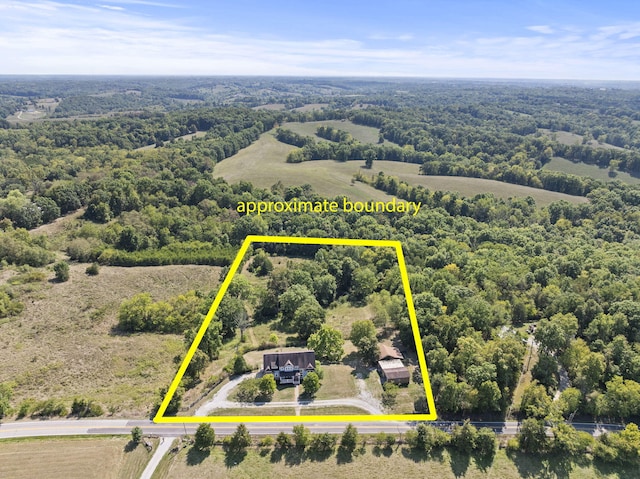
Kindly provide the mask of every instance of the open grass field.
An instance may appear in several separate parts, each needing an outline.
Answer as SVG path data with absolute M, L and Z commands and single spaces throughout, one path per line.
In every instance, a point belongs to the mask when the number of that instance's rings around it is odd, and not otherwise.
M 522 478 L 573 479 L 628 479 L 637 478 L 637 471 L 630 468 L 600 469 L 590 465 L 569 464 L 554 457 L 540 459 L 519 454 L 512 458 L 507 456 L 503 450 L 499 450 L 490 464 L 477 463 L 476 458 L 446 450 L 428 460 L 414 454 L 404 446 L 395 446 L 392 451 L 380 451 L 370 446 L 366 447 L 363 453 L 352 458 L 340 459 L 334 454 L 325 459 L 302 454 L 280 455 L 254 447 L 243 457 L 225 458 L 223 451 L 217 446 L 207 455 L 190 454 L 187 448 L 175 455 L 164 457 L 153 479 L 202 479 L 214 477 L 218 479 L 238 479 L 242 478 L 261 479 L 277 478 L 282 479 L 382 479 L 417 478 L 458 479 L 518 479 Z
M 553 132 L 548 129 L 540 129 L 540 132 L 546 136 L 553 138 L 561 144 L 570 146 L 577 144 L 582 144 L 583 140 L 583 136 L 578 134 L 564 131 L 557 131 Z M 618 149 L 623 150 L 623 148 L 610 144 L 592 139 L 588 141 L 588 145 L 594 148 L 609 149 Z
M 367 411 L 353 406 L 310 406 L 301 408 L 300 416 L 311 415 L 366 415 L 371 414 Z
M 41 399 L 56 398 L 71 402 L 74 397 L 84 397 L 96 400 L 106 409 L 121 415 L 145 417 L 156 398 L 157 390 L 171 380 L 177 368 L 172 359 L 184 349 L 182 336 L 149 334 L 122 335 L 114 332 L 120 302 L 142 291 L 149 291 L 155 300 L 162 300 L 193 289 L 208 291 L 218 284 L 219 268 L 204 266 L 174 266 L 122 268 L 101 266 L 99 276 L 85 275 L 86 264 L 71 265 L 70 281 L 63 283 L 44 282 L 25 285 L 30 288 L 20 296 L 26 307 L 22 314 L 0 325 L 0 382 L 8 381 L 14 384 L 14 400 L 16 404 L 27 398 Z
M 310 136 L 319 139 L 316 135 L 317 128 L 321 126 L 330 126 L 336 129 L 347 131 L 355 139 L 362 143 L 369 144 L 377 144 L 379 139 L 379 130 L 376 128 L 362 125 L 358 125 L 347 120 L 324 120 L 326 121 L 298 122 L 289 122 L 282 125 L 283 128 L 293 131 L 301 135 Z
M 358 172 L 370 175 L 376 175 L 381 171 L 388 175 L 394 175 L 412 185 L 421 185 L 432 190 L 455 191 L 467 196 L 490 192 L 500 198 L 532 196 L 538 205 L 546 205 L 554 201 L 565 200 L 571 203 L 586 203 L 586 198 L 573 196 L 524 186 L 477 178 L 419 175 L 419 165 L 406 163 L 386 161 L 374 161 L 372 169 L 365 169 L 362 161 L 340 162 L 327 160 L 311 161 L 296 164 L 286 163 L 286 156 L 294 147 L 278 142 L 271 133 L 265 133 L 255 143 L 217 164 L 214 169 L 214 175 L 224 178 L 231 183 L 246 180 L 259 187 L 268 188 L 279 181 L 286 185 L 294 185 L 311 184 L 319 194 L 330 197 L 345 195 L 356 201 L 390 201 L 392 197 L 367 185 L 357 182 L 352 185 L 352 178 Z
M 0 478 L 12 479 L 127 479 L 139 477 L 154 452 L 149 452 L 141 445 L 132 450 L 128 449 L 129 438 L 121 437 L 76 437 L 72 438 L 39 438 L 24 440 L 10 440 L 0 441 Z M 156 439 L 153 446 L 157 445 Z
M 557 171 L 580 176 L 590 177 L 604 181 L 609 181 L 618 180 L 624 183 L 631 184 L 640 184 L 640 178 L 632 176 L 625 172 L 616 172 L 615 177 L 610 177 L 608 168 L 601 168 L 596 165 L 592 165 L 580 162 L 575 162 L 559 157 L 553 157 L 550 162 L 546 164 L 543 168 L 548 170 Z

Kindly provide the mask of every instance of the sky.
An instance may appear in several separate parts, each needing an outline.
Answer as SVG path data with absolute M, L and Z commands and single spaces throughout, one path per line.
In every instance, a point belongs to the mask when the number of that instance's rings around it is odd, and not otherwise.
M 640 81 L 640 2 L 636 0 L 397 0 L 393 1 L 329 0 L 194 0 L 186 3 L 174 0 L 20 1 L 0 0 L 0 74 L 225 75 L 348 76 L 424 77 L 447 78 L 500 78 Z

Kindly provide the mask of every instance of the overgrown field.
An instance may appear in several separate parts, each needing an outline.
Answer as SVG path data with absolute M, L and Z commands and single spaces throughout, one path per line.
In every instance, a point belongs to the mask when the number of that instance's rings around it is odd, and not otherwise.
M 0 477 L 9 479 L 46 479 L 51 478 L 80 479 L 126 479 L 139 477 L 154 452 L 149 452 L 141 445 L 132 450 L 129 445 L 129 438 L 117 437 L 79 437 L 77 438 L 43 438 L 24 440 L 10 440 L 0 441 Z
M 156 399 L 158 389 L 168 383 L 175 373 L 176 366 L 172 359 L 184 349 L 182 335 L 123 334 L 115 330 L 118 308 L 121 302 L 141 292 L 150 292 L 154 300 L 164 300 L 192 289 L 211 290 L 218 284 L 220 268 L 200 266 L 135 267 L 131 268 L 101 267 L 98 276 L 85 275 L 86 264 L 71 265 L 71 276 L 69 282 L 59 283 L 46 281 L 24 285 L 29 288 L 22 298 L 26 308 L 23 313 L 0 325 L 0 382 L 13 383 L 15 404 L 29 398 L 40 400 L 52 398 L 62 399 L 69 403 L 75 397 L 94 399 L 106 409 L 124 416 L 145 416 Z

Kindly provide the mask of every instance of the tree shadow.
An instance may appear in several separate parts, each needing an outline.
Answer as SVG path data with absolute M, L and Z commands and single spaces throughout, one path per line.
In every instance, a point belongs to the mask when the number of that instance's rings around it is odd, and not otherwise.
M 377 457 L 383 456 L 387 458 L 391 456 L 393 453 L 393 449 L 390 447 L 385 447 L 383 448 L 379 446 L 374 446 L 373 450 L 373 454 Z
M 531 455 L 520 452 L 516 452 L 509 455 L 518 470 L 521 478 L 542 478 L 569 479 L 573 466 L 571 459 L 565 456 L 551 455 Z
M 124 452 L 127 453 L 131 452 L 135 450 L 139 444 L 139 443 L 132 440 L 131 440 L 125 445 L 124 450 Z
M 309 450 L 306 455 L 307 459 L 313 462 L 323 462 L 327 460 L 334 452 L 333 448 L 329 449 L 323 450 Z
M 247 450 L 235 450 L 227 449 L 225 452 L 225 457 L 224 462 L 226 467 L 231 468 L 235 467 L 243 461 L 247 455 Z
M 286 452 L 286 451 L 281 448 L 277 447 L 275 448 L 274 448 L 270 455 L 270 459 L 269 459 L 271 463 L 276 463 L 281 461 L 284 456 Z
M 346 365 L 351 366 L 355 363 L 359 362 L 359 357 L 357 352 L 356 351 L 352 351 L 352 352 L 345 356 L 343 358 L 341 362 Z
M 470 464 L 470 455 L 468 454 L 457 451 L 450 451 L 450 461 L 451 469 L 455 477 L 461 477 L 465 476 Z
M 194 466 L 198 465 L 203 462 L 206 458 L 210 456 L 210 450 L 208 449 L 204 450 L 200 450 L 192 446 L 187 453 L 186 462 L 188 466 Z
M 636 479 L 638 476 L 638 470 L 637 466 L 623 466 L 618 462 L 614 464 L 607 463 L 597 459 L 593 461 L 594 468 L 597 472 L 599 477 L 614 477 L 617 479 Z
M 494 453 L 485 455 L 477 454 L 477 453 L 473 455 L 473 459 L 476 466 L 480 471 L 485 472 L 492 466 L 495 456 L 495 451 Z
M 343 447 L 339 447 L 338 450 L 338 454 L 336 454 L 336 459 L 339 465 L 340 464 L 347 464 L 351 462 L 353 462 L 353 452 L 348 449 Z
M 304 449 L 293 447 L 287 450 L 284 456 L 285 464 L 290 466 L 299 465 L 304 461 L 305 455 Z

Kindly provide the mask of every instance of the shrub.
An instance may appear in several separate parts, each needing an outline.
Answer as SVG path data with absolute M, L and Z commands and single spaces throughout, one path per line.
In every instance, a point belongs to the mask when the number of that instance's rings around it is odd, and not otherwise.
M 65 282 L 69 280 L 70 273 L 69 270 L 69 265 L 66 261 L 62 261 L 55 264 L 54 267 L 55 277 L 56 281 L 61 282 Z
M 141 428 L 137 426 L 131 430 L 132 443 L 139 444 L 142 438 L 143 432 Z
M 86 268 L 85 273 L 89 275 L 94 276 L 99 274 L 99 264 L 94 262 L 89 266 Z

